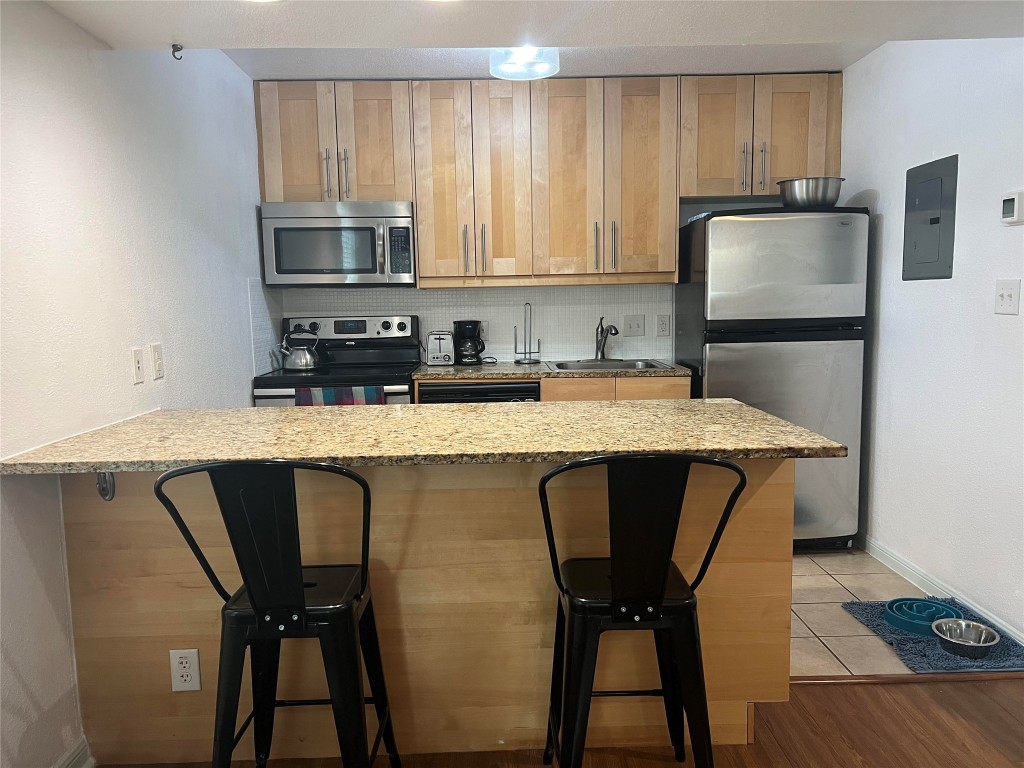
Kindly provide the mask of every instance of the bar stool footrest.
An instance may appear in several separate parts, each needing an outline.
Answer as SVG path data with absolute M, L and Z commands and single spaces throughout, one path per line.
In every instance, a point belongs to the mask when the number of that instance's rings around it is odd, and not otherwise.
M 592 697 L 629 697 L 633 696 L 650 697 L 665 697 L 664 690 L 660 688 L 659 689 L 633 690 L 594 691 L 592 693 Z

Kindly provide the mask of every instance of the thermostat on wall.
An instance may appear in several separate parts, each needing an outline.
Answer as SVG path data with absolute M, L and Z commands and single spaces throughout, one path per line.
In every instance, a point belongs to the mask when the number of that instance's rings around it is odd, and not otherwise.
M 1015 225 L 1024 223 L 1024 188 L 1006 193 L 1002 198 L 1001 209 L 1001 222 L 1007 225 Z

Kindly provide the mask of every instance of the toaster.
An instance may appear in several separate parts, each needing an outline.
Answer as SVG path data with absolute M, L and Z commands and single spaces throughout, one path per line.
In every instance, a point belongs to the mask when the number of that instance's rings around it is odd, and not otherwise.
M 426 365 L 443 365 L 450 366 L 454 364 L 454 352 L 453 335 L 451 331 L 434 331 L 427 334 L 426 349 Z

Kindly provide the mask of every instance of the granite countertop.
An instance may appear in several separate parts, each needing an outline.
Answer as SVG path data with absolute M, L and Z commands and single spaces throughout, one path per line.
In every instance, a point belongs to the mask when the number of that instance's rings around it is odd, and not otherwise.
M 413 373 L 413 380 L 498 379 L 533 380 L 544 378 L 598 378 L 621 377 L 688 377 L 692 374 L 688 368 L 663 362 L 672 366 L 667 369 L 579 370 L 566 371 L 550 369 L 544 362 L 533 365 L 519 365 L 512 362 L 500 362 L 496 364 L 473 366 L 428 366 L 422 363 Z
M 599 454 L 676 451 L 731 458 L 843 457 L 848 453 L 843 445 L 729 398 L 704 400 L 606 401 L 275 408 L 208 409 L 155 411 L 0 461 L 0 474 L 79 473 L 105 471 L 160 471 L 209 461 L 286 459 L 328 462 L 355 466 L 475 463 L 560 462 Z

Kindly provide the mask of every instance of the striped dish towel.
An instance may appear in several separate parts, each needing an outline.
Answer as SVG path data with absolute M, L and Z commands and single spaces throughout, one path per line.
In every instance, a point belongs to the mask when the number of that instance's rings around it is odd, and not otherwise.
M 347 387 L 295 388 L 295 406 L 331 406 L 354 405 L 376 405 L 385 404 L 386 400 L 383 386 L 365 386 L 363 387 Z

